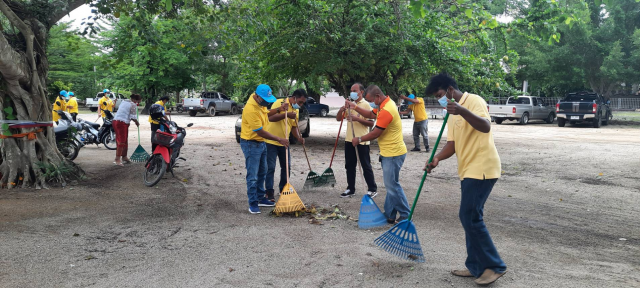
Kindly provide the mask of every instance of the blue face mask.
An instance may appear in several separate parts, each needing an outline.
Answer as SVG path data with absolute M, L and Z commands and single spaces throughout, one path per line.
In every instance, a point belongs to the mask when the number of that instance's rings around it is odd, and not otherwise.
M 446 108 L 449 101 L 445 93 L 445 95 L 441 97 L 438 101 L 441 106 Z
M 350 99 L 354 101 L 358 99 L 359 97 L 358 98 L 358 93 L 356 92 L 351 92 L 350 95 Z
M 368 103 L 370 104 L 370 106 L 374 109 L 378 109 L 378 105 L 377 105 L 373 102 Z
M 292 108 L 297 110 L 301 108 L 300 107 L 297 103 L 294 103 L 292 106 Z

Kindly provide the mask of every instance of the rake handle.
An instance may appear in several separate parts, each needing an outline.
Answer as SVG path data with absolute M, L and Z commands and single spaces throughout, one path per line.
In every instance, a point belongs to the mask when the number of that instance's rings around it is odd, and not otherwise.
M 335 153 L 339 139 L 342 125 L 344 120 L 344 116 L 343 119 L 341 121 L 337 137 L 335 142 L 333 151 L 330 163 L 329 168 L 331 168 L 332 164 L 335 154 Z
M 364 177 L 364 176 L 360 161 L 359 154 L 357 145 L 356 147 L 354 147 L 356 154 L 358 168 L 359 168 L 361 176 L 362 176 L 363 184 L 364 185 L 366 184 L 366 180 Z M 351 120 L 350 123 L 352 131 L 352 139 L 355 138 L 355 132 L 353 124 L 353 120 Z M 351 110 L 349 107 L 348 112 L 349 117 L 351 117 Z
M 304 143 L 302 143 L 303 148 L 304 152 L 309 168 L 310 172 L 312 170 L 310 164 L 309 158 L 308 157 L 306 148 Z M 296 117 L 295 122 L 296 120 L 296 124 L 298 135 L 301 139 L 302 137 L 300 133 L 298 122 L 298 120 Z
M 289 147 L 284 147 L 286 148 L 285 155 L 285 161 L 286 171 L 287 183 L 289 183 Z M 287 140 L 289 138 L 288 125 L 288 108 L 287 111 L 283 112 L 285 113 L 285 120 L 283 123 L 285 130 L 285 136 Z
M 140 138 L 140 129 L 138 124 L 137 128 L 138 130 L 138 134 L 139 146 L 141 145 Z M 137 105 L 136 108 L 136 116 L 137 116 L 136 120 L 139 121 L 138 118 L 139 120 L 139 111 Z
M 427 169 L 425 169 L 415 198 L 409 215 L 408 218 L 409 222 L 411 220 L 419 197 L 421 193 L 427 174 L 428 174 Z M 445 116 L 445 117 L 435 144 L 428 162 L 429 165 L 431 163 L 435 155 L 435 153 L 439 144 L 445 127 L 447 123 L 447 121 L 449 117 L 449 113 L 448 112 Z M 455 102 L 455 99 L 451 101 Z

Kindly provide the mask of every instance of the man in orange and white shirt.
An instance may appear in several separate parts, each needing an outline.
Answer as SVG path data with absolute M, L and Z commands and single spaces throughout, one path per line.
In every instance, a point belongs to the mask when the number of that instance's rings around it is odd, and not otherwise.
M 408 218 L 410 211 L 409 205 L 405 194 L 399 182 L 399 173 L 406 157 L 407 150 L 403 139 L 401 118 L 398 111 L 397 105 L 375 85 L 371 85 L 366 90 L 366 99 L 374 109 L 370 111 L 357 106 L 355 103 L 347 101 L 344 105 L 350 109 L 355 109 L 357 113 L 366 118 L 377 118 L 375 128 L 369 133 L 363 136 L 352 139 L 352 144 L 355 148 L 359 143 L 378 139 L 378 143 L 380 150 L 380 156 L 383 172 L 383 178 L 387 193 L 384 205 L 384 214 L 389 223 L 395 223 L 397 215 L 399 214 L 398 222 Z

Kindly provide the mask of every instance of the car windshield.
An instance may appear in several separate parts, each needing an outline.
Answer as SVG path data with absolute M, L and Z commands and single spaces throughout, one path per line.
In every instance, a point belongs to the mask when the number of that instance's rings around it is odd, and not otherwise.
M 508 100 L 508 104 L 530 104 L 530 98 L 522 97 L 517 98 L 511 97 Z
M 589 95 L 570 95 L 566 97 L 565 101 L 572 101 L 576 102 L 583 101 L 593 101 L 597 99 L 597 96 L 593 94 Z

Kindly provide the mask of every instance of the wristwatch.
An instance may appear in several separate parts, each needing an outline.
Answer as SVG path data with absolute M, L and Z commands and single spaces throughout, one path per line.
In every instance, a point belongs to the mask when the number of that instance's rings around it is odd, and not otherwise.
M 279 107 L 276 109 L 277 113 L 280 113 L 280 107 Z
M 357 142 L 362 143 L 361 137 L 358 137 L 358 138 L 359 141 Z

